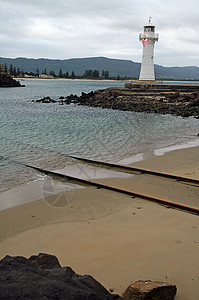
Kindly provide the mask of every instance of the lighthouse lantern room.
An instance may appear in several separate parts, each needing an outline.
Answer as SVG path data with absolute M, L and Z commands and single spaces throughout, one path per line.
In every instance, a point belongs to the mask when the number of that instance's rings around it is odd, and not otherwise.
M 155 80 L 154 67 L 154 45 L 157 40 L 158 42 L 159 35 L 155 33 L 155 28 L 156 27 L 151 24 L 151 18 L 150 16 L 148 25 L 144 26 L 144 32 L 140 34 L 139 35 L 139 40 L 142 42 L 143 46 L 142 62 L 141 67 L 140 73 L 139 80 L 144 80 L 153 81 Z

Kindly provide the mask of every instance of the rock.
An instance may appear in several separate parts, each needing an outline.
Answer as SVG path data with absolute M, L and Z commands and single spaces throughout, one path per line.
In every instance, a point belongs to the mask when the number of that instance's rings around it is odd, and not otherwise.
M 81 96 L 74 95 L 72 94 L 57 102 L 67 104 L 75 103 L 75 104 L 93 107 L 98 107 L 111 109 L 125 111 L 130 111 L 150 113 L 169 114 L 185 117 L 189 117 L 192 116 L 199 119 L 199 95 L 198 88 L 190 86 L 190 87 L 162 85 L 152 86 L 154 85 L 138 85 L 130 84 L 130 89 L 128 83 L 127 86 L 123 88 L 109 88 L 102 90 L 98 90 L 87 93 L 82 92 Z M 48 97 L 36 101 L 36 102 L 51 103 L 55 100 L 47 99 Z
M 68 105 L 72 104 L 71 103 L 71 100 L 70 99 L 66 99 L 65 101 L 64 99 L 64 103 Z
M 35 102 L 36 102 L 39 103 L 37 102 L 46 103 L 56 103 L 57 101 L 52 99 L 48 96 L 46 97 L 45 97 L 41 99 L 36 100 Z
M 176 294 L 177 290 L 176 286 L 171 284 L 161 282 L 157 281 L 145 280 L 140 280 L 133 283 L 133 284 L 128 287 L 123 295 L 124 299 L 135 300 L 173 300 Z
M 75 93 L 75 96 L 74 94 L 71 94 L 66 98 L 72 100 L 79 98 L 78 97 Z
M 87 98 L 89 96 L 84 92 L 82 92 L 81 97 L 83 98 Z
M 125 88 L 131 89 L 133 87 L 131 83 L 125 83 Z
M 189 106 L 198 107 L 199 107 L 199 98 L 195 99 L 191 101 L 190 100 Z
M 192 94 L 194 93 L 186 93 L 184 96 L 184 97 L 187 101 L 192 100 L 196 97 Z
M 110 294 L 105 288 L 90 275 L 84 275 L 84 276 L 76 274 L 70 267 L 61 267 L 58 260 L 55 256 L 41 253 L 37 257 L 37 255 L 32 256 L 28 259 L 20 256 L 15 257 L 7 256 L 3 258 L 0 262 L 0 299 L 10 299 L 14 300 L 19 299 L 27 299 L 31 300 L 38 299 L 56 299 L 63 300 L 61 299 L 74 300 L 107 300 L 118 299 L 116 300 L 124 299 L 119 296 Z
M 34 263 L 43 268 L 51 269 L 52 268 L 59 268 L 61 267 L 58 260 L 56 256 L 47 254 L 40 253 L 39 255 L 34 255 L 29 258 L 29 260 L 33 263 Z
M 0 73 L 0 87 L 22 87 L 22 86 L 19 81 L 17 81 L 7 74 L 5 73 Z
M 170 99 L 175 99 L 179 97 L 180 95 L 179 91 L 174 92 L 176 93 L 169 93 L 165 96 Z

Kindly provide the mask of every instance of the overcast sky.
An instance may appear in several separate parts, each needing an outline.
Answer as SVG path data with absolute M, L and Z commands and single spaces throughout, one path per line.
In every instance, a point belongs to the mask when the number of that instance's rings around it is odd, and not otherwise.
M 199 66 L 199 0 L 144 0 L 52 0 L 0 0 L 0 57 L 17 57 L 62 59 L 103 56 L 111 58 L 124 59 L 132 60 L 136 62 L 141 62 L 142 49 L 142 45 L 138 38 L 143 29 L 143 25 L 147 25 L 149 16 L 152 16 L 152 22 L 156 27 L 156 32 L 159 33 L 159 40 L 155 45 L 155 63 L 165 66 L 183 66 L 194 65 Z

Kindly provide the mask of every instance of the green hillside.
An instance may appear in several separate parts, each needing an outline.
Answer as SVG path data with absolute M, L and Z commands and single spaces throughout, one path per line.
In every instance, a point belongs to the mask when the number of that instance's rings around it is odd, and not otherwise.
M 25 72 L 34 72 L 39 68 L 40 74 L 46 69 L 48 74 L 50 71 L 54 71 L 58 75 L 60 68 L 64 73 L 68 71 L 70 73 L 74 70 L 75 75 L 79 76 L 83 75 L 85 71 L 89 69 L 94 70 L 98 70 L 101 74 L 103 70 L 108 71 L 110 76 L 113 77 L 119 76 L 122 77 L 138 78 L 140 69 L 140 63 L 134 62 L 130 60 L 112 59 L 104 57 L 77 58 L 62 60 L 45 59 L 43 58 L 38 59 L 18 58 L 10 59 L 12 58 L 4 58 L 0 57 L 0 62 L 4 64 L 6 63 L 9 68 L 10 63 L 17 68 L 19 68 Z M 159 65 L 155 65 L 155 71 L 157 79 L 189 79 L 199 80 L 199 67 L 194 66 L 184 67 L 164 67 Z

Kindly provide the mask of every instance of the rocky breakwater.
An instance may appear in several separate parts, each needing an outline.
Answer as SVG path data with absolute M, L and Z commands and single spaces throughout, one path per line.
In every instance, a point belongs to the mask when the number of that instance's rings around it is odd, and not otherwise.
M 3 87 L 3 88 L 8 87 L 21 87 L 24 85 L 21 85 L 19 81 L 17 81 L 7 74 L 5 73 L 0 73 L 0 88 Z
M 171 114 L 186 117 L 192 116 L 199 119 L 199 87 L 188 86 L 152 85 L 138 85 L 126 84 L 125 88 L 109 88 L 87 93 L 82 92 L 81 96 L 74 95 L 72 94 L 65 97 L 61 96 L 58 100 L 54 100 L 49 97 L 45 97 L 37 100 L 32 100 L 32 102 L 51 103 L 59 103 L 60 105 L 69 104 L 74 104 L 94 107 L 98 107 L 126 111 L 143 112 L 148 113 Z
M 135 91 L 127 88 L 108 88 L 108 89 L 91 92 L 87 94 L 83 93 L 76 101 L 79 105 L 85 105 L 93 107 L 97 107 L 108 108 L 126 111 L 130 111 L 150 113 L 171 114 L 186 117 L 192 116 L 199 119 L 199 90 L 191 92 L 191 91 L 168 90 L 166 91 L 155 90 L 143 91 L 139 89 Z

